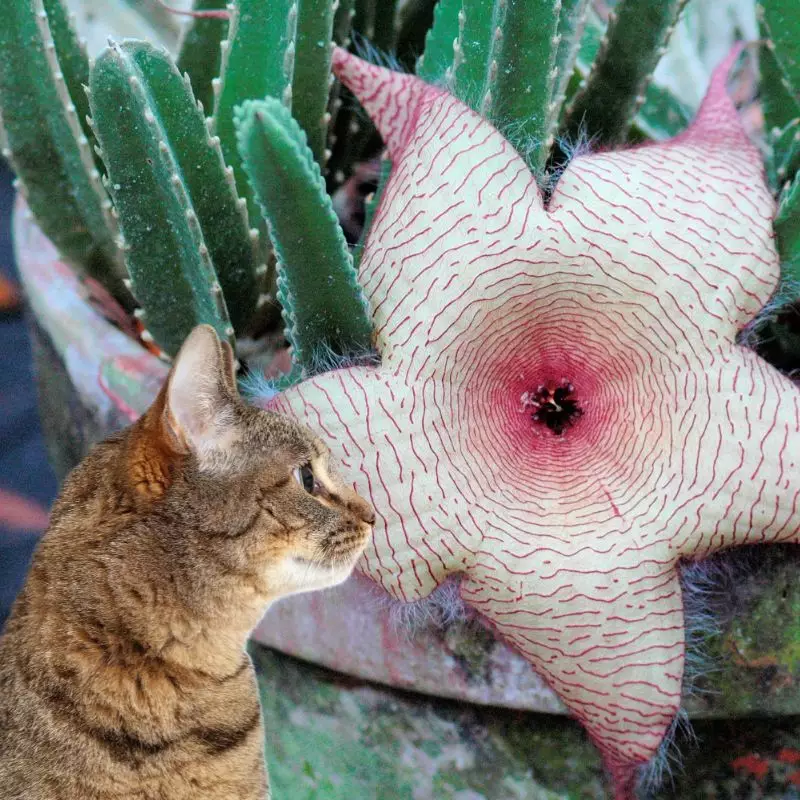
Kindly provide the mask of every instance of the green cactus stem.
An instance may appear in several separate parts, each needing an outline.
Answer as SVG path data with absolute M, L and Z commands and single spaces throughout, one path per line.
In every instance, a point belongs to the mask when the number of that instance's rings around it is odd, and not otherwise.
M 797 94 L 793 95 L 786 85 L 786 80 L 775 56 L 774 48 L 762 47 L 759 52 L 760 84 L 760 98 L 765 120 L 765 126 L 768 131 L 782 130 L 795 119 L 800 117 L 800 98 Z M 770 41 L 768 32 L 762 23 L 761 27 L 762 35 L 766 41 Z
M 221 44 L 228 32 L 229 20 L 222 17 L 192 16 L 184 29 L 179 43 L 177 65 L 180 72 L 189 74 L 196 99 L 201 103 L 208 114 L 212 113 L 214 102 L 213 81 L 219 77 L 221 69 Z M 193 7 L 194 12 L 214 11 L 220 8 L 223 0 L 195 0 Z
M 58 52 L 42 0 L 14 0 L 5 6 L 0 18 L 0 106 L 3 153 L 16 173 L 20 189 L 43 231 L 52 240 L 63 256 L 83 272 L 103 283 L 117 300 L 127 307 L 132 307 L 132 300 L 124 285 L 125 270 L 108 197 L 103 189 L 88 137 L 79 122 L 79 106 L 70 94 L 67 78 L 73 86 L 84 73 L 80 48 L 70 29 L 64 8 L 53 1 L 49 5 L 54 13 L 54 27 L 64 51 Z M 58 59 L 64 54 L 64 68 Z
M 237 0 L 233 5 L 228 38 L 222 44 L 222 66 L 219 81 L 215 83 L 214 132 L 219 137 L 225 163 L 233 168 L 239 194 L 246 199 L 251 220 L 260 220 L 260 209 L 253 195 L 239 155 L 234 120 L 234 109 L 251 98 L 277 97 L 290 107 L 296 42 L 297 6 L 295 0 Z
M 444 84 L 452 89 L 454 51 L 459 35 L 459 18 L 461 10 L 461 0 L 439 0 L 434 7 L 432 26 L 426 35 L 424 50 L 417 62 L 416 74 L 425 81 L 436 84 Z
M 381 200 L 382 195 L 391 172 L 392 162 L 388 159 L 382 159 L 380 165 L 380 170 L 377 187 L 373 193 L 366 198 L 365 203 L 365 215 L 363 228 L 360 239 L 354 253 L 354 266 L 357 270 L 360 262 L 363 251 L 372 223 L 373 219 Z
M 561 0 L 461 0 L 443 0 L 434 17 L 434 25 L 426 40 L 426 52 L 419 65 L 419 75 L 429 81 L 444 80 L 453 93 L 504 131 L 527 158 L 535 172 L 542 168 L 547 157 L 556 108 L 551 104 L 558 71 L 555 66 L 559 42 L 558 31 Z
M 333 0 L 299 0 L 297 26 L 295 59 L 292 83 L 292 113 L 307 135 L 309 147 L 320 165 L 325 167 L 329 118 L 328 109 L 331 86 L 333 82 L 331 71 L 332 42 L 334 19 Z
M 66 88 L 74 105 L 79 123 L 92 148 L 95 163 L 101 172 L 104 168 L 101 159 L 94 152 L 95 138 L 88 121 L 89 111 L 89 103 L 84 88 L 88 84 L 90 68 L 90 63 L 84 41 L 78 36 L 75 21 L 75 14 L 67 12 L 62 0 L 42 0 L 50 32 Z
M 255 258 L 255 234 L 250 233 L 244 203 L 238 199 L 231 170 L 225 168 L 217 138 L 210 137 L 204 116 L 192 93 L 188 79 L 183 78 L 168 55 L 143 42 L 129 41 L 105 49 L 93 68 L 90 81 L 92 116 L 108 172 L 108 182 L 125 239 L 127 264 L 135 294 L 142 307 L 145 326 L 161 349 L 173 356 L 193 327 L 201 322 L 213 325 L 220 335 L 232 341 L 234 328 L 239 332 L 246 330 L 258 300 L 257 273 L 266 271 Z
M 797 100 L 800 96 L 800 17 L 796 0 L 769 0 L 758 6 L 757 10 L 764 29 L 768 35 L 767 46 L 773 51 L 783 79 L 783 84 L 790 96 Z
M 761 91 L 762 107 L 772 150 L 767 161 L 769 175 L 774 187 L 780 189 L 786 181 L 791 181 L 800 166 L 800 85 L 800 45 L 794 37 L 800 36 L 800 16 L 794 3 L 791 9 L 789 3 L 777 0 L 758 7 L 759 24 L 766 46 L 760 49 Z
M 778 251 L 781 257 L 783 285 L 795 288 L 800 284 L 800 174 L 791 183 L 787 183 L 779 199 L 779 207 L 774 223 Z
M 800 116 L 788 123 L 783 129 L 777 128 L 770 132 L 771 156 L 768 160 L 769 171 L 771 180 L 774 186 L 781 187 L 788 181 L 792 181 L 800 168 Z
M 556 74 L 549 117 L 551 124 L 550 134 L 554 133 L 553 129 L 558 123 L 559 114 L 564 102 L 568 85 L 573 72 L 580 48 L 583 34 L 590 9 L 589 0 L 562 0 L 561 10 L 558 21 L 558 43 L 555 60 Z
M 364 296 L 358 284 L 353 262 L 324 184 L 319 167 L 307 145 L 305 134 L 284 106 L 275 98 L 249 102 L 237 110 L 236 122 L 242 159 L 269 226 L 273 247 L 278 258 L 278 293 L 295 362 L 307 373 L 315 371 L 321 353 L 328 349 L 342 355 L 363 353 L 371 347 L 371 325 Z
M 582 127 L 601 144 L 611 146 L 623 142 L 636 114 L 645 99 L 645 92 L 657 64 L 686 0 L 621 0 L 610 19 L 608 29 L 593 67 L 567 112 L 562 128 L 567 137 L 576 138 Z
M 692 111 L 666 88 L 650 83 L 646 89 L 644 102 L 635 117 L 631 129 L 631 138 L 635 140 L 661 140 L 673 137 L 686 128 L 692 117 Z M 596 12 L 589 8 L 574 70 L 567 87 L 566 96 L 568 103 L 577 93 L 588 76 L 599 51 L 605 35 L 605 25 Z

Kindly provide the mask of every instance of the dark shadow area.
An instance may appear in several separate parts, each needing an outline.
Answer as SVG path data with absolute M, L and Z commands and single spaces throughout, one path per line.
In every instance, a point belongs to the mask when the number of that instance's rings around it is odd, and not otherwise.
M 30 342 L 24 307 L 0 306 L 0 628 L 4 623 L 12 602 L 22 584 L 34 548 L 41 534 L 41 529 L 36 521 L 36 507 L 49 508 L 57 491 L 56 480 L 50 467 L 41 433 Z M 0 276 L 13 284 L 18 283 L 11 236 L 11 213 L 14 197 L 12 185 L 13 176 L 0 161 Z

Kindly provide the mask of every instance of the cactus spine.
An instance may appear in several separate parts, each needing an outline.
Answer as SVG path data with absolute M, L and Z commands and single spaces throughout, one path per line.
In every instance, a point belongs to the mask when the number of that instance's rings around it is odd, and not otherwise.
M 124 285 L 124 267 L 108 197 L 103 189 L 88 137 L 79 118 L 86 100 L 77 96 L 78 84 L 88 72 L 88 61 L 74 34 L 64 9 L 55 2 L 49 2 L 53 20 L 53 28 L 42 0 L 13 0 L 0 16 L 0 107 L 3 155 L 10 161 L 19 181 L 19 187 L 42 228 L 66 258 L 82 271 L 102 282 L 123 305 L 130 307 L 131 299 Z

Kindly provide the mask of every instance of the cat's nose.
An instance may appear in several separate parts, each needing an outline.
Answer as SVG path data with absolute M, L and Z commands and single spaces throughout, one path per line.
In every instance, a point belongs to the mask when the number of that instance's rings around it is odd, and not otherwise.
M 354 495 L 348 504 L 349 509 L 362 521 L 371 526 L 374 525 L 376 518 L 375 512 L 371 504 L 358 495 Z

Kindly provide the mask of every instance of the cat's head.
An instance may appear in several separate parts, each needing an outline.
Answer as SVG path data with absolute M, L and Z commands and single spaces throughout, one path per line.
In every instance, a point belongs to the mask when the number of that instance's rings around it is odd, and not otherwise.
M 125 474 L 140 510 L 152 512 L 154 518 L 182 530 L 177 535 L 191 536 L 200 550 L 236 569 L 249 573 L 271 600 L 289 594 L 333 585 L 347 578 L 371 535 L 374 513 L 372 507 L 330 469 L 328 447 L 307 428 L 287 417 L 245 404 L 237 393 L 232 351 L 209 326 L 198 326 L 187 338 L 155 403 L 132 430 L 126 450 Z

